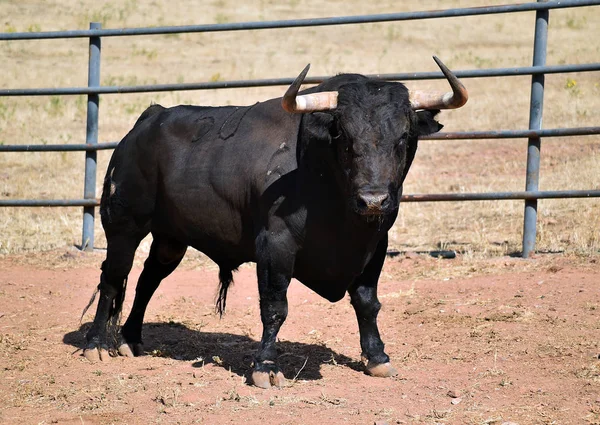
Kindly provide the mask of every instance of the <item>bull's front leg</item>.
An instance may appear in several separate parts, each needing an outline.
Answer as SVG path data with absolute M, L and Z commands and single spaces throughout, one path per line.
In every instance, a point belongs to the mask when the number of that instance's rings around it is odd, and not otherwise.
M 371 375 L 381 377 L 387 377 L 396 375 L 398 371 L 391 365 L 389 357 L 384 351 L 384 346 L 379 333 L 377 322 L 377 316 L 381 306 L 377 296 L 377 285 L 386 255 L 388 242 L 386 236 L 378 245 L 372 258 L 362 273 L 348 290 L 357 318 L 359 329 L 362 358 L 366 365 L 366 372 Z
M 292 277 L 293 257 L 289 251 L 282 250 L 282 245 L 272 245 L 263 240 L 259 250 L 261 258 L 257 259 L 257 272 L 260 302 L 261 318 L 263 327 L 263 331 L 259 349 L 255 357 L 254 369 L 252 375 L 253 384 L 261 388 L 280 387 L 286 385 L 286 379 L 277 365 L 276 337 L 287 316 L 288 309 L 287 292 Z

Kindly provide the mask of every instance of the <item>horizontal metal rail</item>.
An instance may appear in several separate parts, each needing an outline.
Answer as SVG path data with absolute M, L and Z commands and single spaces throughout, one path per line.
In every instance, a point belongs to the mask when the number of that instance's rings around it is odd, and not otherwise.
M 600 63 L 590 63 L 588 64 L 578 64 L 558 65 L 496 68 L 481 69 L 461 70 L 452 71 L 460 78 L 476 78 L 493 77 L 516 76 L 581 72 L 590 72 L 600 70 Z M 438 79 L 445 79 L 446 77 L 441 72 L 434 71 L 430 72 L 399 73 L 381 74 L 374 74 L 369 76 L 383 80 L 396 81 L 425 80 Z
M 0 152 L 52 152 L 75 151 L 92 151 L 115 149 L 119 142 L 103 142 L 105 143 L 91 144 L 64 144 L 42 145 L 37 144 L 19 145 L 0 145 Z
M 568 190 L 564 191 L 506 192 L 472 193 L 425 194 L 402 195 L 401 202 L 425 202 L 448 201 L 480 201 L 503 200 L 522 200 L 545 199 L 580 198 L 592 198 L 600 197 L 600 190 Z M 62 206 L 67 207 L 96 206 L 100 205 L 100 201 L 96 199 L 45 200 L 10 200 L 0 199 L 0 207 L 57 207 Z
M 0 207 L 83 207 L 94 207 L 100 205 L 100 201 L 97 199 L 70 199 L 66 200 L 32 199 L 21 200 L 17 199 L 0 199 Z
M 499 200 L 523 200 L 546 199 L 573 198 L 583 198 L 600 197 L 600 190 L 568 190 L 564 191 L 542 191 L 502 192 L 474 193 L 427 194 L 403 195 L 400 202 L 424 202 L 447 201 L 476 201 Z
M 291 84 L 295 78 L 279 78 L 206 82 L 192 83 L 162 84 L 127 86 L 76 87 L 54 88 L 0 89 L 0 96 L 34 96 L 67 95 L 112 94 L 199 90 L 247 88 L 254 87 L 287 86 Z M 474 78 L 546 74 L 600 71 L 600 63 L 592 63 L 588 64 L 541 66 L 506 68 L 464 70 L 452 71 L 460 78 Z M 375 74 L 368 76 L 385 80 L 394 81 L 429 80 L 434 79 L 446 79 L 441 72 L 417 72 L 415 73 Z M 329 76 L 317 76 L 304 79 L 304 84 L 317 84 L 331 77 Z
M 358 24 L 400 21 L 485 15 L 545 10 L 589 6 L 600 5 L 600 0 L 562 0 L 537 3 L 524 3 L 520 4 L 462 8 L 443 10 L 407 12 L 381 14 L 320 18 L 232 23 L 157 27 L 63 31 L 29 32 L 0 33 L 0 40 L 62 39 L 67 38 L 78 38 L 124 36 L 155 35 L 167 34 L 215 32 L 288 28 Z
M 458 132 L 442 132 L 418 138 L 421 140 L 463 140 L 468 139 L 472 140 L 495 139 L 512 139 L 536 137 L 554 137 L 577 136 L 593 135 L 600 134 L 600 125 L 593 127 L 559 128 L 551 129 L 529 130 L 497 130 Z
M 536 137 L 557 137 L 593 135 L 600 134 L 600 126 L 596 127 L 587 127 L 532 130 L 498 130 L 455 132 L 442 132 L 419 138 L 422 140 L 471 140 L 504 139 L 514 139 Z M 94 145 L 88 144 L 71 144 L 37 145 L 32 144 L 26 145 L 0 145 L 0 152 L 51 152 L 74 151 L 88 151 L 107 150 L 116 148 L 119 142 L 105 142 Z

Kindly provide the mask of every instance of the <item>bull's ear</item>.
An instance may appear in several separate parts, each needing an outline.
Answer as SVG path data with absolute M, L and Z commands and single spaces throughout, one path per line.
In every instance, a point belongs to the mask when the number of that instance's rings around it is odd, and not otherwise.
M 314 136 L 320 139 L 326 139 L 330 141 L 333 130 L 335 126 L 334 123 L 334 119 L 331 113 L 325 112 L 314 112 L 311 114 L 318 124 L 318 126 L 322 131 Z
M 416 113 L 417 117 L 418 136 L 425 136 L 437 132 L 443 128 L 443 125 L 438 122 L 434 117 L 441 111 L 437 109 L 435 110 L 421 110 Z
M 331 142 L 331 128 L 334 122 L 334 120 L 330 113 L 320 112 L 312 112 L 314 113 L 304 114 L 305 118 L 310 124 L 303 127 L 307 135 L 309 135 L 311 140 L 315 140 L 322 144 L 327 144 Z
M 319 123 L 320 124 L 329 128 L 333 125 L 334 119 L 331 113 L 325 112 L 314 112 L 313 111 L 312 116 L 318 119 Z

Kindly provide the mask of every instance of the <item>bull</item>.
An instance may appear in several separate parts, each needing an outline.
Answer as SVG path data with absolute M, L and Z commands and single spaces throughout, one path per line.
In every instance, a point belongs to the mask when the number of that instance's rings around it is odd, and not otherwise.
M 216 304 L 220 314 L 226 309 L 227 293 L 237 267 L 246 262 L 255 262 L 257 275 L 263 331 L 251 377 L 257 387 L 285 386 L 285 378 L 277 365 L 276 337 L 288 314 L 287 289 L 293 277 L 330 302 L 339 301 L 348 293 L 357 318 L 365 373 L 381 377 L 396 375 L 378 331 L 377 318 L 381 305 L 377 297 L 377 285 L 388 247 L 388 232 L 397 217 L 402 187 L 417 150 L 418 137 L 437 132 L 443 127 L 435 118 L 440 109 L 458 108 L 467 101 L 467 91 L 458 79 L 438 58 L 434 58 L 453 90 L 447 93 L 410 91 L 401 83 L 383 81 L 356 74 L 340 74 L 300 93 L 299 89 L 309 69 L 308 65 L 281 97 L 245 107 L 151 106 L 143 113 L 112 154 L 103 185 L 100 212 L 107 243 L 106 259 L 102 262 L 97 311 L 86 337 L 85 357 L 91 361 L 108 360 L 110 352 L 132 357 L 142 354 L 142 324 L 147 305 L 161 281 L 176 269 L 189 245 L 205 254 L 218 265 L 220 282 Z M 151 232 L 153 242 L 137 284 L 134 302 L 129 317 L 119 331 L 118 326 L 128 277 L 139 242 Z

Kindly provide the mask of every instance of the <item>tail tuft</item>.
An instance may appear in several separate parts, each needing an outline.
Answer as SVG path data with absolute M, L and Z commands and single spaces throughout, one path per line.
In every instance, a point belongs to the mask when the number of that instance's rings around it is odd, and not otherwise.
M 219 291 L 216 303 L 216 310 L 219 314 L 221 318 L 224 313 L 226 308 L 226 304 L 227 294 L 229 287 L 233 282 L 233 274 L 231 269 L 225 269 L 221 267 L 219 271 L 219 278 L 220 282 L 219 287 Z

